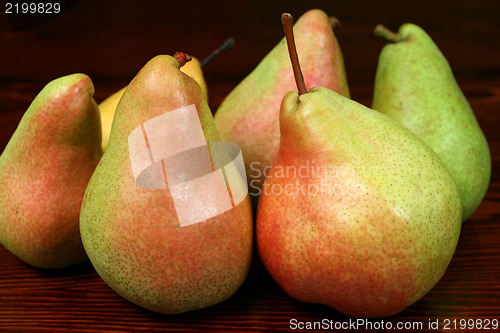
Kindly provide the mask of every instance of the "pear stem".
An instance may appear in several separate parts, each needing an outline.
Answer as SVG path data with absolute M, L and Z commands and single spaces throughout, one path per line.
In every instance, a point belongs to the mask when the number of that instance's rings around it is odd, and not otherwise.
M 298 90 L 299 95 L 306 94 L 307 90 L 302 72 L 301 70 L 293 34 L 293 18 L 291 14 L 287 13 L 283 13 L 281 17 L 283 27 L 290 57 L 291 62 Z
M 335 17 L 333 16 L 329 16 L 328 18 L 330 25 L 332 29 L 332 30 L 336 28 L 341 26 L 341 22 Z
M 202 61 L 200 66 L 202 69 L 220 54 L 227 50 L 235 45 L 235 42 L 233 38 L 228 38 L 221 46 L 216 49 L 207 57 Z
M 176 52 L 173 56 L 179 63 L 179 67 L 180 67 L 184 66 L 186 62 L 188 62 L 192 60 L 192 57 L 189 55 L 185 53 L 181 52 Z
M 375 29 L 374 34 L 377 36 L 385 38 L 390 41 L 395 42 L 399 42 L 403 40 L 402 36 L 398 33 L 392 31 L 383 25 L 382 24 L 378 24 Z

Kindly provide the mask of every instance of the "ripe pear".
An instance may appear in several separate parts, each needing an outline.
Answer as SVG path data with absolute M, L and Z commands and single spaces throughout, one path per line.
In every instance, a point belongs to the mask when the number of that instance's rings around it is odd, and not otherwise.
M 295 82 L 288 54 L 286 42 L 283 38 L 267 55 L 251 73 L 225 98 L 215 114 L 215 121 L 223 140 L 236 143 L 241 147 L 247 170 L 250 194 L 257 196 L 265 178 L 278 152 L 280 139 L 279 116 L 280 105 L 284 95 L 295 88 Z M 343 59 L 341 51 L 332 29 L 330 19 L 322 10 L 314 9 L 303 14 L 296 23 L 294 27 L 299 55 L 302 63 L 302 70 L 305 81 L 306 87 L 323 86 L 332 89 L 347 97 L 349 93 Z
M 110 287 L 123 297 L 144 308 L 161 313 L 172 314 L 201 309 L 223 301 L 232 295 L 241 285 L 247 275 L 251 259 L 253 225 L 250 200 L 248 195 L 237 205 L 221 214 L 197 223 L 183 226 L 180 222 L 181 218 L 174 199 L 173 190 L 165 169 L 170 163 L 191 168 L 181 160 L 181 152 L 173 158 L 162 160 L 155 159 L 155 165 L 162 165 L 164 173 L 160 173 L 163 190 L 140 186 L 134 172 L 135 155 L 131 138 L 143 128 L 147 136 L 147 147 L 152 157 L 158 147 L 152 140 L 149 122 L 179 114 L 179 110 L 196 107 L 195 117 L 202 136 L 201 141 L 212 143 L 220 141 L 211 112 L 199 85 L 179 69 L 182 62 L 170 56 L 160 55 L 149 61 L 140 71 L 128 86 L 118 106 L 111 131 L 109 145 L 90 181 L 82 205 L 80 225 L 83 243 L 89 257 L 97 272 Z M 155 135 L 181 131 L 189 137 L 185 140 L 181 139 L 178 144 L 190 143 L 200 133 L 191 131 L 184 124 L 164 122 Z M 207 186 L 204 190 L 211 199 L 227 195 L 227 187 L 223 189 Z M 207 214 L 218 208 L 196 201 Z M 178 146 L 165 141 L 161 149 L 177 150 Z M 213 153 L 208 160 L 209 167 L 213 157 Z M 186 176 L 180 171 L 179 179 Z M 180 113 L 183 117 L 187 119 L 188 114 Z M 180 199 L 177 190 L 175 199 Z M 152 179 L 145 179 L 157 185 Z
M 123 95 L 127 87 L 123 87 L 108 97 L 99 104 L 99 108 L 101 119 L 102 139 L 102 143 L 101 143 L 103 151 L 105 151 L 107 147 L 109 141 L 109 137 L 115 112 L 119 102 Z
M 90 78 L 83 74 L 73 74 L 53 80 L 38 94 L 24 115 L 8 144 L 0 157 L 0 241 L 5 248 L 24 261 L 31 265 L 42 268 L 60 268 L 76 264 L 87 260 L 80 236 L 79 227 L 79 217 L 82 200 L 87 184 L 102 154 L 99 115 L 96 103 L 93 98 L 94 88 Z
M 376 76 L 372 108 L 389 116 L 412 131 L 430 146 L 437 154 L 449 170 L 459 189 L 463 208 L 462 217 L 464 221 L 474 212 L 482 200 L 488 188 L 491 172 L 491 159 L 487 141 L 477 121 L 469 103 L 458 85 L 448 62 L 431 38 L 423 29 L 413 24 L 403 24 L 397 34 L 380 25 L 376 30 L 377 34 L 395 42 L 385 46 L 380 55 Z
M 102 136 L 102 148 L 105 152 L 109 141 L 109 136 L 111 131 L 112 123 L 116 108 L 126 89 L 126 87 L 124 87 L 119 90 L 108 97 L 99 104 L 99 108 L 101 116 Z M 199 61 L 196 57 L 191 57 L 191 60 L 181 67 L 181 71 L 193 78 L 200 86 L 205 97 L 208 101 L 208 90 L 206 82 L 204 78 L 201 66 Z
M 358 317 L 386 317 L 401 311 L 425 295 L 442 277 L 456 248 L 461 224 L 461 206 L 457 188 L 447 169 L 433 152 L 410 132 L 385 115 L 376 112 L 325 88 L 315 87 L 302 96 L 292 92 L 285 96 L 281 110 L 281 142 L 279 154 L 264 185 L 259 201 L 256 226 L 258 251 L 266 268 L 285 291 L 293 297 L 302 301 L 326 304 L 347 315 Z
M 442 277 L 455 251 L 461 227 L 461 204 L 457 187 L 447 169 L 432 150 L 408 130 L 387 116 L 363 106 L 325 87 L 315 87 L 306 92 L 290 92 L 284 97 L 280 112 L 281 141 L 279 153 L 265 182 L 259 200 L 256 225 L 257 249 L 266 268 L 281 287 L 291 296 L 301 301 L 325 304 L 347 315 L 357 317 L 386 317 L 401 311 L 424 296 Z

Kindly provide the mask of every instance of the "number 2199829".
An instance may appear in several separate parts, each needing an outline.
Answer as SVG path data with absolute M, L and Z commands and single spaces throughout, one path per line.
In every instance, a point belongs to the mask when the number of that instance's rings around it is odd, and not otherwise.
M 463 330 L 465 329 L 472 330 L 497 330 L 499 327 L 499 323 L 498 319 L 490 319 L 487 318 L 483 319 L 443 319 L 443 329 L 447 329 L 454 330 L 459 329 Z
M 48 2 L 44 3 L 12 2 L 5 2 L 5 13 L 8 14 L 57 14 L 61 12 L 61 4 L 57 2 L 53 3 Z

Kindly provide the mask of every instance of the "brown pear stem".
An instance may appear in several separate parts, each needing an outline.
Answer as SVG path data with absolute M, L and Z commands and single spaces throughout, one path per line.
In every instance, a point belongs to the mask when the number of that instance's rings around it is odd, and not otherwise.
M 186 62 L 188 62 L 192 60 L 192 57 L 189 55 L 185 53 L 181 52 L 176 52 L 173 56 L 179 63 L 179 67 L 180 67 L 184 66 Z
M 307 90 L 302 72 L 301 70 L 293 34 L 293 18 L 291 14 L 287 13 L 283 13 L 281 17 L 283 27 L 288 47 L 289 54 L 298 90 L 299 95 L 307 93 Z
M 396 43 L 402 41 L 402 36 L 398 33 L 392 31 L 383 25 L 382 24 L 378 24 L 375 29 L 374 34 L 377 36 L 385 38 L 388 40 Z
M 332 30 L 336 28 L 341 26 L 341 22 L 335 17 L 333 16 L 329 16 L 328 18 L 330 25 L 332 29 Z
M 214 59 L 219 55 L 228 49 L 234 46 L 235 42 L 233 38 L 228 38 L 221 46 L 216 49 L 206 58 L 202 61 L 200 66 L 202 69 Z

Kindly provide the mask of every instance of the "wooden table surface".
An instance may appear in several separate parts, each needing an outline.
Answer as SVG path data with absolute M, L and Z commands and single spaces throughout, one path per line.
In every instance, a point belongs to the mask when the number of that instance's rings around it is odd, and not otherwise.
M 104 1 L 90 0 L 80 2 L 65 15 L 36 27 L 12 33 L 2 7 L 0 20 L 0 152 L 4 148 L 32 99 L 53 78 L 82 71 L 92 77 L 96 89 L 95 98 L 99 101 L 126 84 L 149 59 L 158 54 L 185 51 L 201 59 L 228 37 L 236 39 L 236 45 L 207 67 L 204 72 L 208 83 L 211 107 L 214 112 L 222 100 L 259 62 L 262 58 L 282 37 L 280 13 L 287 10 L 297 18 L 309 8 L 320 8 L 340 19 L 343 25 L 335 30 L 343 51 L 352 98 L 370 106 L 378 54 L 386 42 L 373 36 L 373 29 L 378 22 L 396 30 L 403 22 L 415 22 L 428 31 L 450 62 L 458 82 L 471 104 L 489 142 L 493 164 L 491 184 L 482 204 L 463 227 L 456 253 L 444 277 L 425 297 L 404 311 L 383 321 L 409 324 L 421 322 L 424 329 L 412 331 L 430 331 L 429 322 L 439 321 L 440 331 L 449 320 L 449 327 L 469 319 L 500 319 L 500 180 L 498 171 L 500 164 L 500 1 L 421 1 L 409 3 L 396 1 L 378 2 L 364 1 L 248 1 L 243 4 L 236 1 L 221 2 L 209 1 Z M 194 332 L 199 331 L 290 331 L 290 320 L 306 321 L 331 320 L 333 324 L 347 322 L 351 319 L 325 306 L 301 303 L 286 295 L 266 272 L 256 254 L 249 276 L 240 290 L 226 302 L 203 310 L 174 316 L 157 314 L 140 308 L 121 298 L 104 283 L 88 262 L 72 268 L 57 270 L 40 270 L 23 263 L 0 246 L 0 332 L 139 331 L 149 332 L 162 331 Z M 382 324 L 380 319 L 371 322 Z

